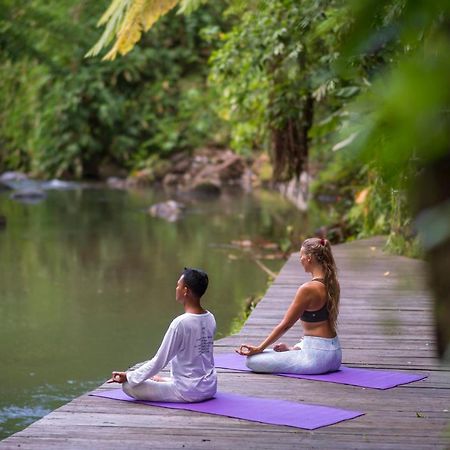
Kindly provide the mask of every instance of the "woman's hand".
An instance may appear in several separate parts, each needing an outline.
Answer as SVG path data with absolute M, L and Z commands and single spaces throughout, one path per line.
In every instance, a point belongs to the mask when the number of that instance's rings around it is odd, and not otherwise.
M 242 344 L 239 348 L 234 350 L 239 354 L 245 356 L 251 356 L 255 354 L 261 353 L 263 350 L 259 347 L 254 346 L 246 344 Z
M 285 344 L 283 343 L 278 343 L 280 344 L 276 344 L 273 348 L 274 351 L 279 352 L 283 352 L 291 350 L 291 348 Z
M 112 377 L 106 382 L 109 383 L 119 383 L 121 384 L 127 381 L 126 372 L 121 372 L 113 371 L 112 373 Z

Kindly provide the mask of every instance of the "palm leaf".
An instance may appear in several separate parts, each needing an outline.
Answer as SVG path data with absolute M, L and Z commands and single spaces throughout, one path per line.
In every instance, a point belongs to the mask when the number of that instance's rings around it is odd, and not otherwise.
M 154 1 L 148 1 L 143 11 L 143 18 L 144 30 L 148 31 L 159 18 L 164 15 L 168 12 L 179 3 L 179 0 L 168 0 L 158 1 L 152 0 Z
M 143 32 L 148 31 L 162 16 L 166 14 L 179 3 L 180 5 L 180 13 L 189 14 L 208 0 L 112 0 L 110 5 L 98 22 L 98 26 L 105 25 L 105 29 L 100 38 L 92 48 L 84 55 L 87 57 L 98 55 L 100 51 L 116 39 L 113 46 L 108 53 L 104 56 L 103 60 L 114 60 L 118 53 L 124 55 L 129 52 L 140 39 Z
M 117 33 L 117 38 L 113 47 L 103 59 L 114 60 L 118 52 L 123 55 L 129 52 L 133 47 L 136 42 L 138 42 L 141 36 L 143 28 L 142 19 L 142 13 L 145 6 L 146 0 L 134 0 L 127 12 Z
M 118 11 L 122 11 L 127 7 L 129 6 L 130 0 L 113 0 L 108 8 L 99 20 L 97 24 L 97 26 L 99 26 L 103 25 L 108 22 L 112 16 L 114 16 Z
M 116 36 L 120 27 L 126 11 L 130 6 L 132 0 L 114 0 L 98 22 L 98 26 L 104 25 L 106 23 L 105 29 L 96 44 L 86 53 L 85 57 L 90 57 L 98 55 Z

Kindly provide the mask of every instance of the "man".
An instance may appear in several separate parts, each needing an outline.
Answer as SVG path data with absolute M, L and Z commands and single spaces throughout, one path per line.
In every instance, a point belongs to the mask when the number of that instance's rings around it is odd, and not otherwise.
M 112 372 L 112 377 L 108 382 L 123 383 L 123 391 L 128 395 L 138 400 L 176 402 L 197 402 L 211 398 L 215 395 L 217 388 L 217 377 L 214 367 L 213 342 L 216 326 L 214 315 L 202 308 L 201 299 L 208 286 L 208 275 L 200 269 L 185 268 L 177 283 L 176 292 L 176 300 L 183 304 L 185 313 L 174 319 L 167 330 L 159 350 L 153 358 L 136 369 L 125 372 Z M 171 378 L 158 377 L 157 373 L 165 367 L 171 361 Z

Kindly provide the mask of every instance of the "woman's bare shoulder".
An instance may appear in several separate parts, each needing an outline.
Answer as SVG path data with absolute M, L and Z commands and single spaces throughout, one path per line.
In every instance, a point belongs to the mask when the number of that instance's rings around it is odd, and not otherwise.
M 312 296 L 314 296 L 319 292 L 316 287 L 314 282 L 308 281 L 299 286 L 298 290 L 297 291 L 296 297 L 301 298 L 309 298 Z
M 315 292 L 320 291 L 325 287 L 323 284 L 316 281 L 311 281 L 313 280 L 305 282 L 301 285 L 300 286 L 298 290 L 302 290 L 306 292 Z
M 312 300 L 313 301 L 323 296 L 325 286 L 319 282 L 309 281 L 304 283 L 298 288 L 297 293 L 297 297 L 308 301 Z

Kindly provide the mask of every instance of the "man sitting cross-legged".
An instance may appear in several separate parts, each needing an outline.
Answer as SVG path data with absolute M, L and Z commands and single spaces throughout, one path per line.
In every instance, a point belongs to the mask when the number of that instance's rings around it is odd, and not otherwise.
M 108 382 L 123 383 L 123 391 L 128 395 L 138 400 L 176 402 L 197 402 L 211 398 L 215 395 L 217 388 L 217 377 L 214 367 L 213 342 L 216 326 L 214 315 L 201 307 L 200 299 L 208 287 L 208 277 L 206 273 L 197 269 L 185 268 L 177 283 L 176 292 L 176 300 L 183 304 L 185 313 L 174 319 L 170 325 L 159 349 L 154 357 L 136 369 L 125 372 L 112 371 L 112 377 Z M 167 378 L 160 377 L 156 374 L 165 367 L 171 361 L 171 377 Z

